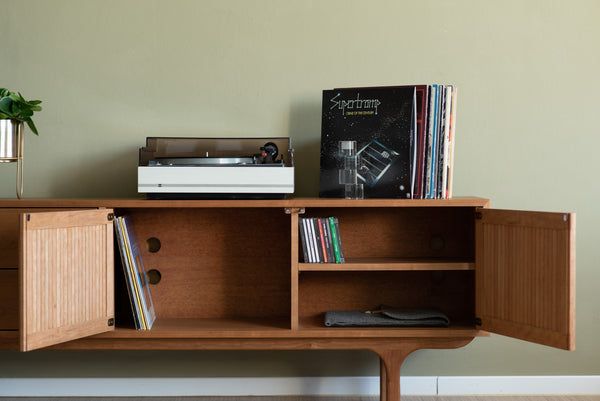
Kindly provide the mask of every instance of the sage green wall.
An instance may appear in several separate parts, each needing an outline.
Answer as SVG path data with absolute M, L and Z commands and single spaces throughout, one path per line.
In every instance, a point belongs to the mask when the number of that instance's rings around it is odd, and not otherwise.
M 479 339 L 461 350 L 419 351 L 410 356 L 403 367 L 405 375 L 475 375 L 600 374 L 600 319 L 598 249 L 600 219 L 597 151 L 600 141 L 597 123 L 600 61 L 600 2 L 595 0 L 397 1 L 159 0 L 0 0 L 0 85 L 22 92 L 26 97 L 43 99 L 44 110 L 35 118 L 41 136 L 26 133 L 25 197 L 136 197 L 137 150 L 148 136 L 290 136 L 296 150 L 297 196 L 317 196 L 321 90 L 334 87 L 448 82 L 459 86 L 455 179 L 455 195 L 477 195 L 491 198 L 493 207 L 577 212 L 577 351 L 567 352 L 497 336 Z M 0 376 L 261 376 L 378 375 L 378 358 L 367 352 L 330 352 L 35 352 L 24 355 L 14 352 L 0 352 Z M 14 198 L 15 166 L 0 166 L 0 197 Z

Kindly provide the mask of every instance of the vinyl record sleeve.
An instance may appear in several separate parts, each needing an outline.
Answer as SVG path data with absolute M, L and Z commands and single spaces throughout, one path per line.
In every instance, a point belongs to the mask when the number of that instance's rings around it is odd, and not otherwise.
M 379 87 L 323 90 L 319 196 L 329 198 L 344 198 L 344 184 L 340 184 L 340 169 L 345 168 L 339 149 L 339 141 L 356 141 L 359 158 L 359 167 L 357 171 L 357 184 L 363 184 L 365 198 L 411 198 L 414 180 L 411 175 L 416 158 L 416 86 L 404 87 Z

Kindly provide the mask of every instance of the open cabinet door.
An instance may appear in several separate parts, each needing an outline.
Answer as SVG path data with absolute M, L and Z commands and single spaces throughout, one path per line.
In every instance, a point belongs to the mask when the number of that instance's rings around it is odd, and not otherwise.
M 476 219 L 476 314 L 478 322 L 483 330 L 567 350 L 573 350 L 575 345 L 575 214 L 513 211 L 509 210 L 478 209 Z
M 114 329 L 114 260 L 112 210 L 95 210 L 28 213 L 22 215 L 21 223 L 20 280 L 20 349 L 25 352 Z

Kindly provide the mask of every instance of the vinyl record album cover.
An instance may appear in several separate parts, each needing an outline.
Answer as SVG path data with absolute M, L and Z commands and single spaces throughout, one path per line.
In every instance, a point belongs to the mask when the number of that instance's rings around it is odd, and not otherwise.
M 345 187 L 350 181 L 360 185 L 364 192 L 364 198 L 411 198 L 414 181 L 412 164 L 415 160 L 416 150 L 415 132 L 416 128 L 416 86 L 382 87 L 337 89 L 323 91 L 319 197 L 345 198 Z M 344 145 L 340 141 L 344 143 L 355 142 L 355 178 L 349 177 L 348 163 L 344 154 Z

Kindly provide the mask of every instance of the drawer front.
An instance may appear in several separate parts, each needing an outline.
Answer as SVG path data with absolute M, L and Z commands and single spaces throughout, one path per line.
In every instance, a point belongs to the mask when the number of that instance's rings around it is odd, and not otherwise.
M 0 269 L 0 330 L 18 330 L 19 326 L 18 299 L 19 295 L 18 284 L 18 269 Z

